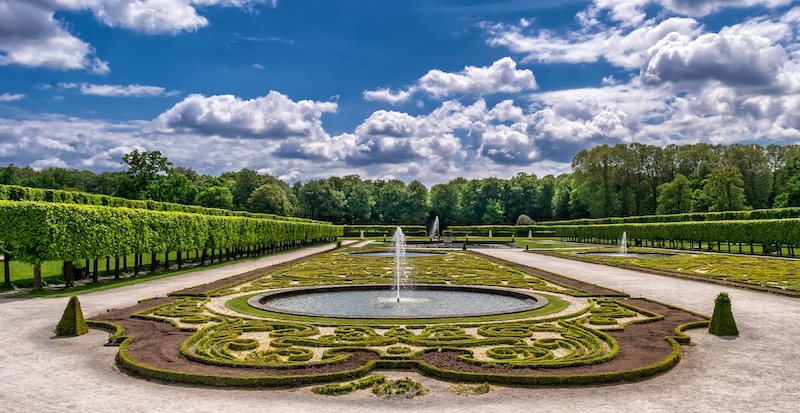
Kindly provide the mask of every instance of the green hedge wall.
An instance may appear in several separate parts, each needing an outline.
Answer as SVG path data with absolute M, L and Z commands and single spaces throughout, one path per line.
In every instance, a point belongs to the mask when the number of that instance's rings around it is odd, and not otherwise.
M 400 227 L 406 236 L 427 236 L 427 228 L 422 225 L 344 225 L 343 234 L 347 237 L 356 237 L 360 236 L 360 231 L 364 231 L 364 237 L 392 236 L 398 227 Z
M 19 260 L 33 264 L 51 260 L 68 261 L 107 257 L 118 257 L 133 253 L 175 251 L 280 245 L 293 242 L 317 241 L 334 238 L 342 234 L 342 227 L 326 223 L 299 222 L 227 216 L 217 216 L 179 212 L 165 212 L 126 208 L 40 202 L 12 201 L 0 201 L 0 243 Z
M 793 218 L 800 218 L 800 208 L 796 207 L 790 208 L 765 209 L 745 211 L 727 211 L 723 212 L 693 213 L 658 215 L 635 216 L 629 217 L 616 217 L 593 219 L 562 220 L 558 221 L 540 222 L 539 225 L 550 226 L 598 225 L 632 223 L 653 223 L 676 222 L 719 221 L 742 220 L 784 219 Z
M 314 220 L 270 214 L 264 214 L 213 208 L 208 208 L 197 206 L 153 201 L 149 200 L 135 200 L 98 194 L 93 194 L 81 192 L 35 188 L 12 185 L 0 185 L 0 200 L 23 201 L 32 201 L 62 203 L 119 207 L 169 212 L 183 212 L 217 216 L 235 216 L 301 222 L 322 222 Z
M 513 235 L 519 237 L 527 237 L 529 231 L 534 235 L 542 236 L 543 235 L 553 235 L 551 227 L 540 225 L 527 226 L 521 225 L 474 225 L 472 226 L 449 226 L 442 234 L 446 236 L 462 236 L 466 235 L 475 236 L 488 236 L 489 231 L 492 230 L 492 236 L 503 237 L 509 237 Z
M 556 236 L 563 237 L 613 239 L 618 239 L 627 231 L 627 239 L 676 240 L 706 242 L 730 242 L 757 243 L 769 245 L 777 243 L 796 245 L 800 244 L 800 219 L 777 219 L 770 220 L 687 222 L 632 224 L 591 225 L 581 226 L 561 226 L 553 227 Z

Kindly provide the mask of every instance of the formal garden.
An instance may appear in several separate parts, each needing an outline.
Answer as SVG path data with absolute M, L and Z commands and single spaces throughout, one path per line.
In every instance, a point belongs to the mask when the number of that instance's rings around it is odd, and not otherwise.
M 440 232 L 438 218 L 426 225 L 335 225 L 323 221 L 55 191 L 0 187 L 10 200 L 0 201 L 0 224 L 9 229 L 3 233 L 5 277 L 32 270 L 34 278 L 17 285 L 33 287 L 27 296 L 57 296 L 83 294 L 325 244 L 337 247 L 297 261 L 253 270 L 185 289 L 87 317 L 88 326 L 109 332 L 108 345 L 118 346 L 117 365 L 126 372 L 159 382 L 222 386 L 282 388 L 312 386 L 314 394 L 339 395 L 365 389 L 383 397 L 423 396 L 427 390 L 414 380 L 389 380 L 382 371 L 412 371 L 434 379 L 463 383 L 462 392 L 481 394 L 493 385 L 558 386 L 591 385 L 640 381 L 670 370 L 679 364 L 689 338 L 685 331 L 710 326 L 713 331 L 736 332 L 728 296 L 717 297 L 727 310 L 722 330 L 715 326 L 713 317 L 521 264 L 492 257 L 488 250 L 515 250 L 794 296 L 799 292 L 794 246 L 799 243 L 798 208 L 719 213 L 696 213 L 506 225 L 450 226 Z M 348 296 L 318 303 L 301 300 L 315 293 L 326 299 L 338 293 L 372 293 L 368 299 Z M 82 319 L 77 302 L 65 312 L 65 319 Z M 281 300 L 300 300 L 284 308 Z M 425 314 L 428 303 L 440 309 Z M 43 278 L 43 267 L 52 273 Z
M 681 344 L 689 341 L 683 330 L 707 325 L 707 317 L 677 308 L 530 268 L 516 267 L 469 252 L 453 250 L 437 255 L 406 258 L 403 270 L 410 273 L 411 285 L 403 284 L 400 291 L 425 285 L 452 286 L 487 286 L 531 292 L 547 304 L 534 309 L 492 314 L 439 317 L 335 317 L 324 314 L 304 315 L 261 309 L 247 303 L 268 291 L 323 286 L 344 286 L 354 290 L 363 285 L 379 285 L 389 304 L 415 306 L 414 302 L 393 303 L 394 257 L 367 257 L 360 248 L 345 248 L 257 274 L 245 274 L 211 284 L 174 292 L 167 298 L 145 301 L 132 308 L 115 310 L 90 319 L 90 325 L 114 331 L 109 341 L 119 345 L 119 364 L 125 369 L 150 378 L 171 382 L 199 383 L 216 386 L 293 386 L 359 380 L 376 370 L 394 369 L 415 370 L 440 379 L 482 383 L 536 385 L 573 385 L 638 380 L 673 368 L 681 358 Z M 329 387 L 332 393 L 344 392 L 338 386 Z

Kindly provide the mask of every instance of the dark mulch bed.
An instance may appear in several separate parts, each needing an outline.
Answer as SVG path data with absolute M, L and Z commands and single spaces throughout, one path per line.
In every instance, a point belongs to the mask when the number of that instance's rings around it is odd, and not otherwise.
M 129 354 L 136 360 L 147 365 L 159 368 L 194 373 L 227 376 L 280 376 L 330 373 L 355 369 L 380 356 L 368 351 L 354 351 L 349 359 L 341 363 L 316 367 L 282 369 L 258 368 L 260 369 L 212 366 L 190 361 L 180 354 L 180 345 L 194 333 L 179 331 L 169 323 L 131 318 L 131 314 L 159 305 L 174 301 L 179 298 L 164 298 L 144 301 L 134 306 L 119 310 L 113 310 L 92 319 L 113 322 L 124 327 L 127 335 L 135 337 L 134 341 L 129 347 Z
M 377 354 L 367 351 L 354 351 L 350 359 L 342 363 L 310 368 L 280 369 L 232 368 L 206 365 L 188 360 L 180 354 L 179 347 L 192 333 L 179 331 L 168 323 L 130 318 L 131 314 L 179 299 L 178 296 L 143 301 L 134 306 L 123 309 L 110 310 L 93 319 L 113 322 L 125 328 L 127 335 L 135 337 L 135 341 L 129 347 L 130 355 L 138 361 L 154 367 L 187 372 L 227 376 L 279 376 L 330 373 L 354 369 L 378 358 Z M 675 328 L 680 325 L 705 319 L 682 310 L 644 299 L 622 299 L 629 304 L 664 316 L 664 320 L 643 324 L 630 325 L 623 331 L 609 332 L 620 344 L 620 352 L 613 360 L 599 365 L 552 369 L 516 368 L 512 369 L 473 365 L 457 360 L 458 352 L 430 352 L 420 356 L 420 360 L 443 369 L 481 373 L 496 373 L 520 375 L 552 375 L 583 374 L 622 371 L 651 365 L 663 360 L 671 353 L 672 347 L 664 338 L 673 335 Z M 554 281 L 598 295 L 620 295 L 619 292 L 522 265 L 483 256 L 486 258 L 540 277 Z M 258 277 L 266 272 L 292 263 L 288 262 L 280 265 L 258 269 L 203 285 L 186 289 L 171 295 L 202 295 L 209 291 Z
M 419 358 L 430 364 L 443 369 L 480 373 L 497 373 L 517 375 L 545 375 L 590 374 L 621 371 L 643 367 L 657 363 L 667 358 L 672 350 L 672 346 L 664 337 L 673 336 L 675 328 L 683 324 L 706 320 L 687 312 L 644 299 L 626 299 L 625 303 L 663 315 L 664 320 L 643 324 L 636 324 L 630 325 L 623 331 L 608 332 L 618 341 L 620 351 L 616 357 L 608 362 L 596 365 L 553 369 L 541 368 L 537 369 L 527 368 L 516 368 L 512 369 L 474 365 L 456 360 L 461 353 L 454 352 L 430 352 L 423 355 Z

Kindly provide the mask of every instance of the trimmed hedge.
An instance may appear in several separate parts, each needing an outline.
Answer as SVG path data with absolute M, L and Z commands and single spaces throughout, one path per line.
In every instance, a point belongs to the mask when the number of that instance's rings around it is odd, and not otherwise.
M 134 337 L 128 337 L 121 343 L 117 357 L 118 364 L 123 368 L 146 377 L 173 383 L 187 383 L 217 386 L 271 387 L 292 386 L 298 386 L 328 382 L 353 380 L 364 376 L 374 369 L 375 361 L 371 361 L 366 364 L 355 369 L 331 373 L 326 373 L 302 375 L 272 376 L 259 375 L 254 371 L 254 376 L 235 376 L 213 375 L 177 371 L 153 367 L 140 362 L 131 357 L 128 348 L 134 341 Z
M 129 338 L 129 337 L 125 335 L 125 331 L 123 327 L 117 324 L 110 322 L 88 319 L 86 322 L 88 327 L 107 331 L 109 335 L 107 346 L 119 346 L 123 342 Z
M 636 216 L 626 217 L 615 217 L 592 219 L 581 219 L 540 222 L 539 225 L 550 226 L 557 226 L 623 224 L 624 223 L 651 223 L 713 221 L 746 220 L 779 219 L 800 218 L 800 207 L 765 209 L 742 211 L 703 212 L 676 214 Z
M 710 321 L 708 331 L 712 334 L 719 336 L 738 336 L 739 332 L 732 313 L 731 302 L 729 295 L 722 291 L 715 299 L 715 305 L 712 317 Z
M 0 200 L 21 201 L 30 201 L 93 205 L 99 206 L 122 207 L 167 212 L 182 212 L 216 216 L 235 216 L 298 222 L 322 223 L 321 221 L 270 214 L 255 213 L 214 208 L 209 208 L 198 206 L 154 201 L 150 200 L 135 200 L 98 194 L 94 194 L 82 192 L 36 188 L 13 185 L 0 185 Z
M 445 236 L 466 236 L 464 235 L 487 237 L 490 230 L 493 237 L 527 237 L 529 232 L 536 236 L 549 236 L 553 234 L 551 227 L 540 225 L 533 225 L 529 226 L 523 225 L 481 225 L 459 226 L 448 226 L 448 229 L 441 233 Z
M 361 231 L 364 231 L 364 237 L 377 237 L 384 236 L 391 237 L 399 226 L 405 235 L 406 236 L 427 236 L 427 230 L 425 226 L 421 225 L 343 225 L 343 236 L 350 237 L 359 237 Z
M 333 383 L 315 387 L 311 389 L 315 394 L 326 395 L 339 395 L 348 394 L 354 391 L 368 388 L 385 382 L 385 376 L 377 375 L 371 375 L 361 379 L 343 384 L 337 383 Z
M 497 373 L 472 373 L 441 369 L 419 360 L 391 360 L 383 359 L 373 360 L 355 369 L 335 373 L 289 376 L 219 376 L 162 369 L 146 365 L 135 360 L 129 355 L 128 346 L 133 342 L 133 338 L 126 339 L 120 346 L 117 361 L 121 367 L 143 376 L 167 382 L 200 384 L 218 386 L 264 387 L 297 386 L 329 382 L 353 380 L 363 376 L 376 369 L 416 369 L 429 376 L 451 381 L 484 382 L 503 384 L 530 385 L 577 385 L 611 383 L 640 380 L 670 370 L 679 363 L 681 355 L 681 347 L 675 339 L 667 336 L 666 340 L 673 346 L 669 356 L 660 362 L 645 367 L 624 371 L 589 374 L 551 375 L 516 375 Z M 441 351 L 465 351 L 463 350 L 442 348 Z
M 80 304 L 77 296 L 72 296 L 69 301 L 62 315 L 62 317 L 55 329 L 56 336 L 61 337 L 66 337 L 83 335 L 89 331 L 88 326 L 84 318 Z
M 124 256 L 133 253 L 179 251 L 230 248 L 258 248 L 282 246 L 332 239 L 342 234 L 342 227 L 330 224 L 287 221 L 228 216 L 216 216 L 179 212 L 163 212 L 138 209 L 23 201 L 0 201 L 0 243 L 21 261 L 36 264 L 49 260 L 72 261 Z
M 706 242 L 757 243 L 767 245 L 778 243 L 795 245 L 800 244 L 800 219 L 777 219 L 770 220 L 687 222 L 636 224 L 620 224 L 553 227 L 556 237 L 570 237 L 582 239 L 604 239 L 611 240 L 620 238 L 622 234 L 626 231 L 628 240 L 640 239 L 659 240 L 677 240 L 699 242 Z

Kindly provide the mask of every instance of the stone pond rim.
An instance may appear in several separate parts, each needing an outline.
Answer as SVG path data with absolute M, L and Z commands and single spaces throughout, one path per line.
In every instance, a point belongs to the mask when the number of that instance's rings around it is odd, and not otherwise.
M 387 257 L 392 258 L 396 256 L 396 253 L 393 251 L 372 251 L 370 252 L 350 252 L 349 255 L 363 257 Z M 407 258 L 424 257 L 441 256 L 446 254 L 446 252 L 424 251 L 406 251 L 403 256 Z
M 387 293 L 388 298 L 392 290 L 393 285 L 385 284 L 367 284 L 365 285 L 346 285 L 292 288 L 260 294 L 250 297 L 247 302 L 251 307 L 280 314 L 345 319 L 367 319 L 386 320 L 407 318 L 420 319 L 439 319 L 499 315 L 520 313 L 545 307 L 549 302 L 547 298 L 534 293 L 510 288 L 464 285 L 416 284 L 412 286 L 412 291 L 438 291 L 471 293 L 473 300 L 480 296 L 484 299 L 491 299 L 492 297 L 515 298 L 525 303 L 514 309 L 502 311 L 487 311 L 471 313 L 444 315 L 400 315 L 382 316 L 358 314 L 354 315 L 333 314 L 321 312 L 291 311 L 270 306 L 268 302 L 283 298 L 333 292 L 372 291 L 379 293 Z M 451 306 L 458 306 L 458 303 L 450 303 Z

